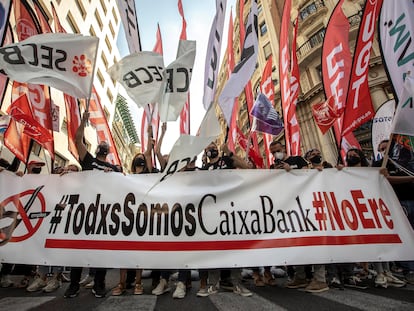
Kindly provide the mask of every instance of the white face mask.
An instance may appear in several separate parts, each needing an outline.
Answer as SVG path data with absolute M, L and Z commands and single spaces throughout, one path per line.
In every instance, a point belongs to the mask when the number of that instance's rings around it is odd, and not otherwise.
M 284 152 L 275 152 L 275 155 L 274 153 L 275 158 L 279 160 L 283 160 L 284 158 Z

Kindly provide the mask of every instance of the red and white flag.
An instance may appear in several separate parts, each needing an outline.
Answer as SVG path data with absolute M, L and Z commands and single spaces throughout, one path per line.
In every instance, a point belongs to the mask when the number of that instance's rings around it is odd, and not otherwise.
M 296 51 L 297 42 L 296 44 L 298 25 L 298 16 L 296 19 L 292 41 L 291 73 L 290 84 L 290 99 L 288 112 L 287 116 L 289 125 L 290 141 L 290 145 L 289 147 L 291 156 L 297 156 L 301 154 L 300 143 L 300 129 L 296 114 L 296 108 L 299 94 L 300 84 L 299 86 L 300 80 L 299 68 Z
M 115 165 L 122 165 L 117 151 L 116 146 L 114 141 L 104 112 L 101 105 L 99 96 L 93 86 L 92 96 L 89 102 L 89 118 L 90 122 L 95 128 L 97 134 L 98 142 L 105 141 L 109 144 L 109 152 L 107 156 L 107 161 Z
M 312 114 L 317 125 L 324 135 L 332 126 L 339 116 L 336 110 L 335 100 L 333 96 L 330 96 L 325 102 L 314 104 L 312 107 Z
M 33 113 L 34 119 L 38 122 L 39 126 L 43 127 L 42 131 L 48 132 L 47 136 L 53 138 L 43 140 L 35 139 L 41 146 L 47 150 L 52 160 L 55 157 L 53 135 L 53 127 L 50 91 L 48 87 L 44 85 L 34 84 L 26 84 L 15 81 L 14 80 L 12 90 L 12 103 L 10 109 L 24 93 L 26 94 L 29 101 L 30 108 Z M 14 0 L 14 13 L 16 21 L 16 29 L 19 42 L 30 37 L 34 34 L 45 32 L 51 32 L 50 28 L 41 14 L 38 19 L 34 18 L 35 14 L 26 1 Z
M 261 91 L 269 100 L 273 105 L 274 101 L 274 87 L 272 77 L 272 55 L 270 55 L 267 61 L 264 69 L 262 74 L 260 86 Z M 269 134 L 263 134 L 263 139 L 264 147 L 266 158 L 266 167 L 269 168 L 273 161 L 270 155 L 269 146 L 273 139 L 273 135 Z
M 187 101 L 186 101 L 180 114 L 180 134 L 190 134 L 190 94 L 188 91 L 187 97 Z M 184 14 L 183 8 L 181 0 L 178 0 L 178 9 L 180 14 L 182 18 L 182 28 L 180 36 L 180 40 L 187 40 L 187 36 L 186 31 L 187 24 L 185 19 Z
M 282 108 L 284 120 L 286 151 L 289 156 L 291 153 L 290 147 L 291 145 L 291 138 L 289 130 L 290 129 L 289 125 L 288 116 L 290 104 L 291 97 L 290 76 L 290 71 L 291 65 L 289 43 L 289 31 L 291 22 L 290 18 L 291 10 L 291 0 L 286 0 L 284 4 L 280 33 L 279 56 L 279 69 L 281 100 Z
M 148 132 L 147 130 L 149 122 L 152 124 L 152 129 L 153 137 L 157 142 L 158 138 L 158 131 L 159 127 L 160 119 L 158 108 L 158 103 L 154 103 L 144 106 L 141 124 L 141 152 L 145 152 L 148 142 Z M 155 45 L 153 49 L 153 52 L 163 55 L 163 49 L 162 38 L 159 23 L 157 26 L 156 41 Z
M 345 107 L 342 131 L 342 135 L 346 135 L 373 118 L 375 114 L 368 83 L 368 74 L 370 59 L 371 49 L 375 34 L 375 30 L 382 3 L 382 0 L 372 0 L 366 1 L 360 26 L 354 53 L 346 104 Z
M 206 54 L 205 68 L 204 73 L 204 83 L 203 104 L 205 109 L 208 110 L 211 104 L 213 103 L 217 84 L 221 48 L 223 31 L 226 9 L 226 4 L 227 0 L 216 0 L 216 13 L 212 23 L 209 38 Z
M 344 0 L 340 0 L 337 4 L 331 16 L 326 29 L 322 51 L 322 74 L 325 93 L 327 98 L 333 97 L 335 101 L 335 110 L 340 116 L 333 124 L 336 141 L 341 150 L 342 159 L 350 146 L 355 147 L 360 147 L 352 132 L 342 137 L 342 133 L 343 113 L 346 101 L 346 93 L 348 89 L 352 61 L 349 46 L 349 22 L 342 9 Z
M 80 114 L 78 102 L 76 98 L 65 93 L 64 92 L 64 97 L 66 116 L 67 127 L 68 145 L 68 149 L 74 157 L 75 159 L 79 159 L 78 151 L 76 146 L 75 139 L 76 132 L 80 124 Z M 51 2 L 55 31 L 55 32 L 66 33 L 66 31 L 61 24 L 54 6 Z

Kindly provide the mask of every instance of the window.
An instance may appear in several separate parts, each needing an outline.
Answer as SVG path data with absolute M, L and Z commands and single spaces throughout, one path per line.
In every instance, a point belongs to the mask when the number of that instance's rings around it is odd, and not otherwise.
M 105 67 L 105 69 L 108 69 L 108 63 L 107 59 L 104 54 L 103 52 L 101 55 L 101 57 L 102 61 Z
M 113 7 L 112 12 L 112 14 L 115 21 L 115 25 L 119 24 L 118 23 L 118 18 L 115 10 Z
M 72 12 L 68 12 L 66 19 L 72 29 L 73 33 L 80 33 L 80 31 L 71 13 Z
M 266 44 L 263 48 L 263 49 L 265 56 L 266 61 L 272 53 L 271 48 L 270 42 Z
M 101 5 L 103 10 L 106 16 L 107 13 L 107 9 L 105 4 L 105 0 L 100 0 Z
M 111 103 L 113 103 L 113 97 L 112 93 L 110 89 L 109 90 L 108 88 L 106 93 Z M 108 114 L 105 108 L 105 114 L 108 115 L 107 119 L 109 120 L 109 112 Z
M 105 42 L 108 48 L 109 52 L 113 51 L 112 50 L 112 47 L 110 42 L 108 36 L 105 36 Z
M 99 26 L 100 30 L 104 29 L 103 28 L 103 24 L 100 16 L 97 10 L 95 10 L 95 18 Z
M 115 33 L 114 29 L 112 25 L 112 23 L 110 20 L 109 24 L 109 28 L 111 32 L 113 38 L 115 38 Z
M 263 22 L 260 26 L 260 35 L 262 36 L 267 33 L 267 26 L 265 22 Z
M 90 26 L 89 32 L 91 36 L 96 36 L 96 33 L 93 27 L 94 26 Z
M 87 13 L 85 9 L 83 3 L 82 5 L 82 1 L 78 0 L 75 1 L 77 7 L 79 11 L 81 16 L 82 16 L 83 20 L 85 20 Z
M 97 72 L 97 76 L 99 80 L 101 85 L 104 86 L 105 80 L 102 74 L 98 68 Z

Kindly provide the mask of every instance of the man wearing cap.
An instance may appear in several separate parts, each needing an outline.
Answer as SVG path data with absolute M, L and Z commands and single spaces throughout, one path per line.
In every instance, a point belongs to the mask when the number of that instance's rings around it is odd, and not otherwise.
M 107 172 L 120 172 L 119 168 L 106 161 L 109 150 L 109 146 L 107 142 L 100 142 L 96 151 L 96 157 L 93 157 L 88 151 L 84 142 L 84 131 L 86 123 L 89 117 L 89 112 L 85 111 L 82 117 L 80 125 L 76 132 L 75 141 L 79 157 L 79 162 L 83 171 L 86 170 L 101 170 Z M 70 284 L 64 295 L 65 298 L 71 298 L 75 297 L 79 294 L 80 282 L 82 272 L 82 268 L 78 267 L 72 267 L 70 275 Z M 105 283 L 106 269 L 97 267 L 94 278 L 94 285 L 92 289 L 93 294 L 98 298 L 103 298 L 106 294 Z

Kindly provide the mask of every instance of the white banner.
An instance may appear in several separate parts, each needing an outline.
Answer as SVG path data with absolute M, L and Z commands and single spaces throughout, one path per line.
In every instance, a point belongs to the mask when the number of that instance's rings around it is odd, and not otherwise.
M 0 69 L 3 69 L 9 78 L 22 83 L 43 84 L 57 89 L 72 96 L 80 98 L 89 98 L 90 96 L 94 72 L 94 67 L 99 40 L 97 37 L 85 36 L 75 34 L 57 33 L 48 33 L 32 36 L 16 44 L 11 44 L 0 48 Z
M 168 269 L 176 268 L 248 267 L 257 266 L 366 261 L 414 260 L 414 234 L 389 183 L 375 168 L 346 168 L 342 170 L 328 169 L 321 172 L 314 170 L 228 170 L 181 172 L 173 175 L 144 195 L 158 178 L 158 174 L 124 176 L 113 172 L 88 171 L 63 175 L 26 175 L 21 178 L 5 170 L 0 175 L 0 262 L 49 265 Z
M 414 6 L 411 0 L 398 1 L 398 6 L 394 0 L 384 0 L 383 2 L 378 24 L 378 29 L 381 48 L 386 67 L 397 97 L 397 103 L 401 98 L 404 87 L 404 80 L 406 75 L 413 70 L 414 60 L 414 46 L 411 44 L 414 31 Z
M 130 53 L 133 53 L 141 51 L 141 45 L 140 41 L 139 30 L 135 5 L 135 1 L 131 0 L 117 0 L 117 4 L 121 18 L 125 33 L 126 39 L 127 40 Z
M 164 67 L 163 56 L 157 53 L 145 51 L 143 52 L 139 52 L 126 56 L 117 63 L 110 67 L 107 72 L 111 77 L 119 82 L 123 86 L 130 97 L 134 100 L 138 107 L 142 107 L 147 104 L 151 103 L 158 102 L 162 93 L 161 88 L 163 85 L 165 79 L 164 74 Z
M 380 106 L 376 112 L 374 119 L 373 117 L 372 132 L 372 144 L 374 156 L 374 160 L 380 160 L 382 156 L 378 150 L 378 146 L 381 141 L 385 139 L 389 139 L 391 132 L 392 121 L 394 116 L 395 108 L 395 100 L 388 100 Z
M 187 99 L 187 95 L 189 91 L 192 73 L 196 52 L 196 41 L 186 40 L 180 40 L 179 43 L 177 55 L 177 59 L 167 66 L 166 73 L 167 74 L 165 92 L 163 96 L 163 101 L 159 105 L 159 113 L 161 122 L 176 121 L 178 118 Z
M 221 51 L 222 39 L 224 23 L 225 19 L 226 7 L 227 0 L 216 0 L 216 14 L 213 21 L 211 26 L 208 44 L 206 54 L 206 58 L 204 76 L 204 85 L 203 104 L 205 109 L 208 110 L 211 104 L 213 103 L 218 79 L 218 75 Z

